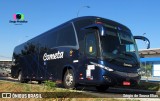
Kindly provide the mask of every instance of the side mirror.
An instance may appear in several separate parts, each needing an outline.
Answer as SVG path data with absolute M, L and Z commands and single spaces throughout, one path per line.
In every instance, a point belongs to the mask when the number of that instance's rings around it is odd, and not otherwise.
M 134 36 L 134 39 L 137 39 L 145 41 L 147 45 L 147 49 L 151 48 L 150 47 L 150 43 L 149 39 L 143 36 Z

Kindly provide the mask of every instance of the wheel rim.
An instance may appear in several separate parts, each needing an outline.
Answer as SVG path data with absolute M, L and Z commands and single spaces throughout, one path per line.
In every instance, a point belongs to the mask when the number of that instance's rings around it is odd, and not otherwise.
M 66 77 L 65 81 L 67 86 L 71 86 L 73 82 L 73 75 L 69 73 L 66 75 Z

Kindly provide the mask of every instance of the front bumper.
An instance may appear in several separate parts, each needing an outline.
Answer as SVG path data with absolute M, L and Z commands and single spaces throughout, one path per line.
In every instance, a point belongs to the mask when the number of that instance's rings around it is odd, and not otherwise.
M 139 75 L 137 74 L 139 73 L 129 73 L 117 71 L 113 71 L 113 72 L 108 73 L 105 75 L 103 75 L 103 79 L 105 84 L 112 86 L 118 85 L 123 86 L 124 86 L 124 82 L 129 82 L 130 83 L 129 86 L 136 86 L 140 81 L 141 76 Z

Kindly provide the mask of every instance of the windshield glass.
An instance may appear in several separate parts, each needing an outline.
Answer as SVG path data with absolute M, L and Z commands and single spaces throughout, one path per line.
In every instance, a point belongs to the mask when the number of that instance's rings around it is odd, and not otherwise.
M 128 32 L 116 29 L 117 28 L 106 28 L 105 35 L 106 36 L 101 36 L 102 55 L 102 56 L 111 60 L 114 60 L 122 63 L 126 62 L 125 63 L 131 64 L 133 65 L 138 63 L 139 62 L 138 58 L 139 60 L 138 54 L 137 47 L 135 43 L 134 39 L 132 35 L 128 30 Z

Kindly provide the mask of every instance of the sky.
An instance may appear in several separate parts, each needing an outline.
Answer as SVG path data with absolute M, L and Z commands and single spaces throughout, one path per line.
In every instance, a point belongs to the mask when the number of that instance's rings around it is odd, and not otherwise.
M 77 12 L 79 17 L 82 16 L 97 16 L 102 17 L 113 20 L 129 27 L 133 35 L 143 35 L 149 39 L 151 43 L 151 48 L 160 48 L 160 12 L 160 0 L 0 0 L 0 56 L 0 60 L 7 59 L 11 59 L 13 52 L 14 47 L 40 34 L 65 22 L 72 19 L 77 17 Z M 17 13 L 22 13 L 24 16 L 24 20 L 28 22 L 21 25 L 16 25 L 9 21 L 14 21 L 13 15 Z M 143 42 L 138 42 L 138 49 L 145 49 L 147 45 Z M 85 7 L 89 6 L 90 8 Z

